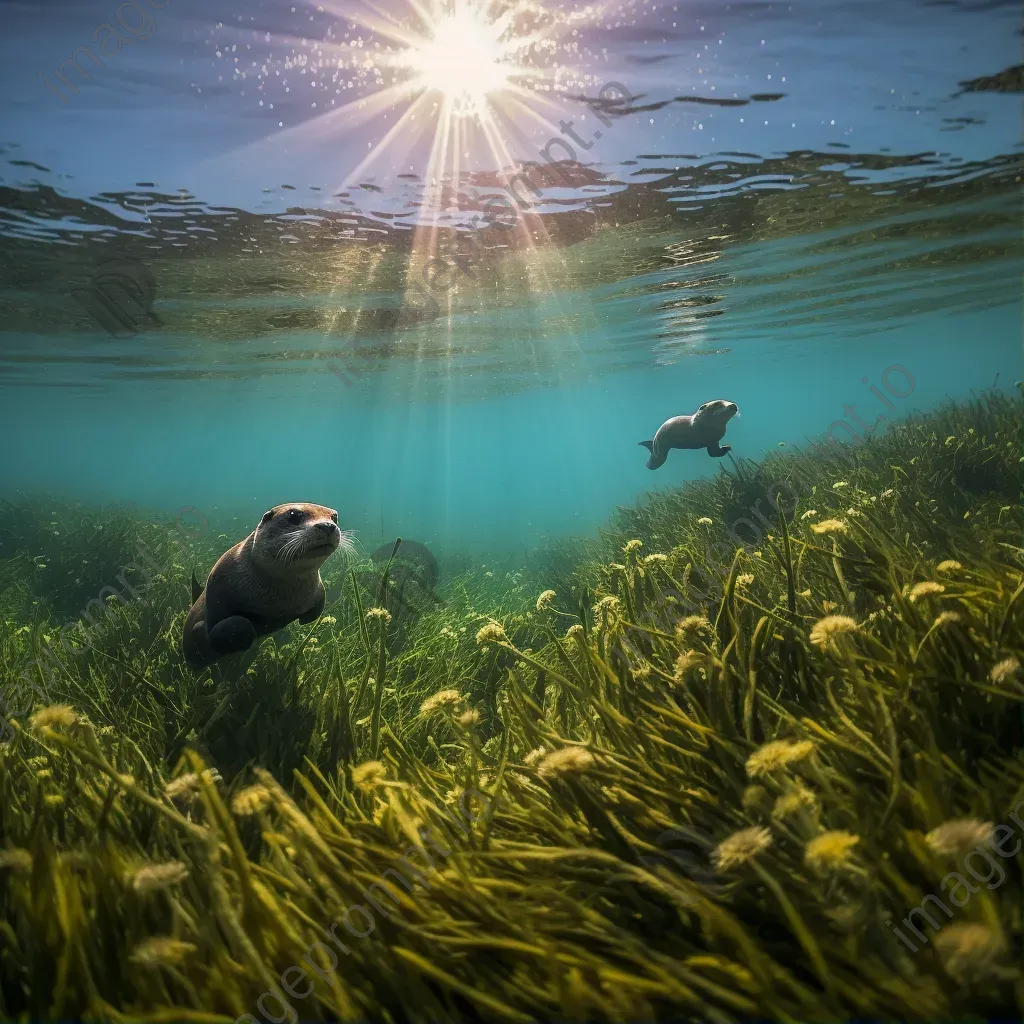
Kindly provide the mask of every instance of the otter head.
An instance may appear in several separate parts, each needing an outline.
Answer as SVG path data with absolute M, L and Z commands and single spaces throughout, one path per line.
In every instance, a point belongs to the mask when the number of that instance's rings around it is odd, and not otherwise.
M 289 577 L 317 571 L 326 559 L 341 545 L 351 551 L 353 547 L 350 533 L 343 533 L 338 526 L 338 513 L 333 509 L 309 503 L 290 503 L 275 507 L 264 514 L 253 536 L 252 553 L 253 562 L 269 575 Z
M 701 405 L 693 416 L 694 423 L 711 427 L 712 423 L 724 433 L 729 420 L 738 413 L 737 404 L 723 400 L 715 400 Z

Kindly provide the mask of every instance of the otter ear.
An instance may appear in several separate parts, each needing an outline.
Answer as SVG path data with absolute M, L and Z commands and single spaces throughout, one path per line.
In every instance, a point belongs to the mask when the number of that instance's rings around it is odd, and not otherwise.
M 270 520 L 273 516 L 273 510 L 269 510 L 262 516 L 261 523 L 265 523 Z

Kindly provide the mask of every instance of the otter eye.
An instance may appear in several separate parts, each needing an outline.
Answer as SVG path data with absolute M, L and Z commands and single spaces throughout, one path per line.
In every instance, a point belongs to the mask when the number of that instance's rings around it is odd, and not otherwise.
M 289 522 L 294 523 L 299 523 L 305 518 L 304 513 L 300 510 L 296 509 L 292 509 L 287 512 L 286 516 Z

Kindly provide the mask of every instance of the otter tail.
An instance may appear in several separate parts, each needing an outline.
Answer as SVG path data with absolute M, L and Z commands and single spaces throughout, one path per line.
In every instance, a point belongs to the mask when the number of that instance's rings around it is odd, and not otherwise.
M 651 456 L 646 465 L 648 469 L 653 470 L 658 468 L 665 463 L 667 453 L 659 456 L 655 454 L 652 440 L 639 441 L 639 445 L 646 447 L 651 452 Z

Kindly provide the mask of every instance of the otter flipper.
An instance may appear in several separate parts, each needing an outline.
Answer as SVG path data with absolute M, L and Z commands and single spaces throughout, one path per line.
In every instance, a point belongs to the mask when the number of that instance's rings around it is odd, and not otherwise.
M 638 445 L 646 447 L 651 452 L 651 456 L 646 465 L 648 469 L 653 470 L 658 468 L 665 463 L 667 452 L 661 456 L 657 456 L 654 451 L 654 447 L 653 440 L 640 441 Z
M 191 578 L 191 585 L 192 599 L 193 605 L 199 598 L 203 591 L 203 587 L 199 584 L 193 570 Z
M 208 644 L 216 654 L 218 658 L 224 655 L 248 650 L 257 638 L 257 631 L 253 623 L 243 616 L 235 615 L 221 620 L 207 633 Z
M 731 449 L 730 445 L 721 446 L 716 443 L 712 445 L 708 445 L 706 450 L 711 457 L 718 458 L 724 457 Z

